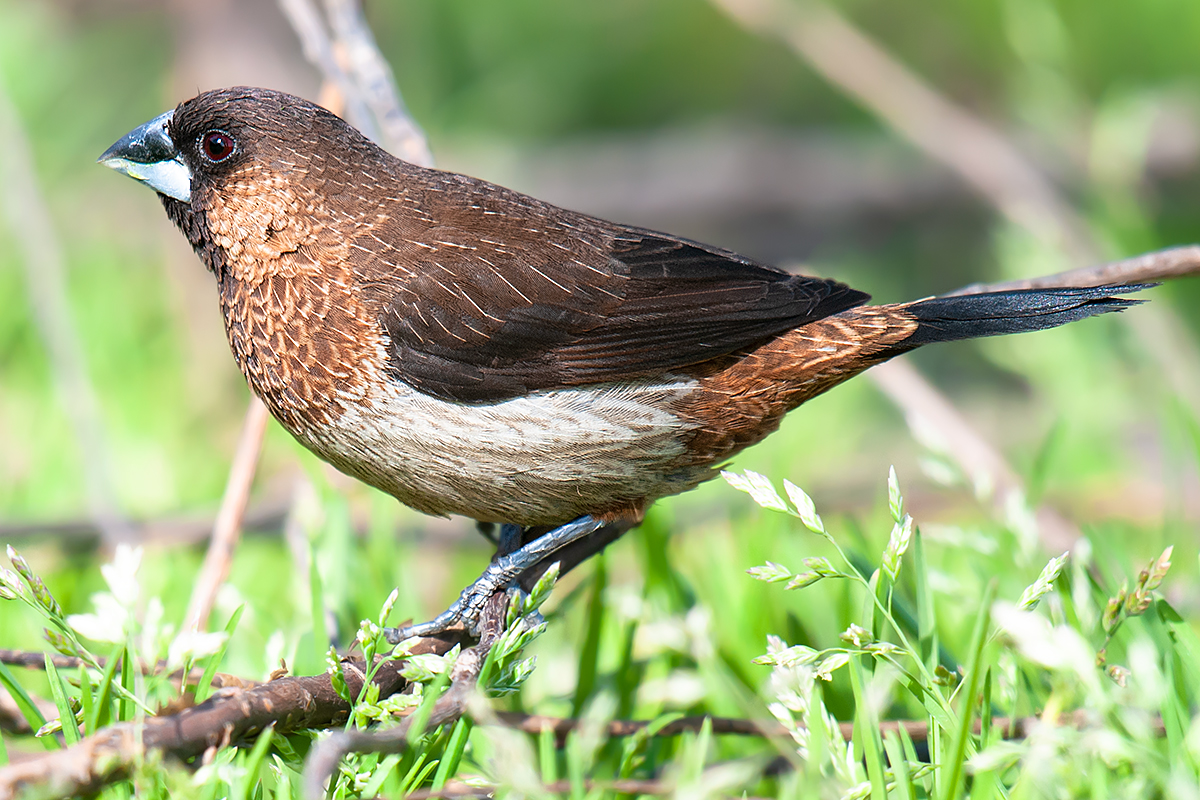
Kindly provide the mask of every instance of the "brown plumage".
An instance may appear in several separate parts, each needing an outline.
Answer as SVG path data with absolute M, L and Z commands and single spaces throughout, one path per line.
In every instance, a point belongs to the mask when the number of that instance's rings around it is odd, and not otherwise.
M 712 476 L 715 466 L 776 429 L 784 413 L 879 361 L 929 342 L 1045 328 L 1129 305 L 1114 288 L 1005 293 L 866 307 L 867 295 L 833 281 L 792 275 L 707 245 L 570 212 L 474 178 L 417 167 L 391 157 L 337 117 L 300 99 L 262 89 L 235 88 L 202 94 L 119 141 L 101 160 L 156 187 L 169 214 L 216 277 L 231 350 L 250 385 L 289 432 L 330 463 L 423 511 L 531 526 L 552 526 L 586 515 L 637 520 L 652 500 L 690 488 Z

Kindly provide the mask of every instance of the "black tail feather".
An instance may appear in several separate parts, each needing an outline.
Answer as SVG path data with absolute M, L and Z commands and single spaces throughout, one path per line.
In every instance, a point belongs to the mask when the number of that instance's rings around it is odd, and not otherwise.
M 1038 289 L 937 297 L 915 302 L 907 308 L 918 319 L 919 327 L 901 346 L 905 350 L 926 344 L 997 335 L 1043 330 L 1099 314 L 1120 311 L 1144 301 L 1115 296 L 1149 288 L 1158 284 L 1133 284 L 1080 288 Z

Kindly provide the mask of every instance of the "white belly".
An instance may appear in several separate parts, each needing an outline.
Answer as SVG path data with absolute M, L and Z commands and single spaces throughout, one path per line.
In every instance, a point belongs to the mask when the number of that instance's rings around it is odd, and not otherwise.
M 636 385 L 603 385 L 547 391 L 492 404 L 470 405 L 431 398 L 395 380 L 377 382 L 381 387 L 348 408 L 330 429 L 304 436 L 305 443 L 346 472 L 389 493 L 411 507 L 433 514 L 460 514 L 481 520 L 526 524 L 552 524 L 631 501 L 677 493 L 708 477 L 708 469 L 674 470 L 670 467 L 683 454 L 686 435 L 695 427 L 672 411 L 697 385 L 694 380 L 680 378 Z

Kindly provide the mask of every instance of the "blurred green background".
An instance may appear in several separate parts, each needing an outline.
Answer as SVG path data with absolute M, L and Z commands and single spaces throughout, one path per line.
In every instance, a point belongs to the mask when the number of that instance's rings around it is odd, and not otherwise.
M 224 483 L 248 395 L 225 344 L 213 284 L 149 191 L 94 164 L 96 156 L 127 130 L 203 89 L 235 84 L 265 85 L 316 98 L 321 83 L 273 0 L 0 0 L 0 82 L 28 144 L 39 198 L 2 185 L 10 211 L 0 227 L 0 539 L 22 547 L 69 609 L 79 610 L 96 587 L 97 517 L 110 508 L 150 550 L 147 589 L 165 595 L 169 614 L 179 615 Z M 1081 265 L 1004 220 L 947 168 L 932 162 L 774 40 L 756 36 L 702 0 L 573 2 L 408 1 L 366 3 L 373 30 L 441 167 L 471 173 L 582 211 L 700 239 L 774 263 L 844 279 L 884 302 L 908 300 L 975 282 L 1043 274 Z M 1193 0 L 911 0 L 852 0 L 835 6 L 944 96 L 1006 133 L 1084 218 L 1102 259 L 1200 240 L 1200 9 Z M 1200 379 L 1200 281 L 1190 278 L 1144 294 L 1154 302 L 1127 313 L 1042 334 L 931 348 L 914 360 L 1025 478 L 1031 502 L 1049 504 L 1114 550 L 1113 563 L 1142 562 L 1175 543 L 1174 602 L 1196 611 L 1196 525 L 1200 517 Z M 254 643 L 231 671 L 274 667 L 260 645 L 279 627 L 294 641 L 308 625 L 306 604 L 276 608 L 270 600 L 303 584 L 306 547 L 315 548 L 343 625 L 376 607 L 397 580 L 405 586 L 404 615 L 435 612 L 483 565 L 487 550 L 467 521 L 423 518 L 327 470 L 272 423 L 250 504 L 252 537 L 233 564 L 236 591 L 258 600 L 261 616 L 242 622 Z M 875 530 L 886 517 L 884 478 L 895 463 L 915 517 L 953 553 L 971 549 L 975 530 L 1003 524 L 914 439 L 900 414 L 868 380 L 857 379 L 795 412 L 779 433 L 735 463 L 803 486 L 847 530 Z M 658 538 L 695 585 L 737 584 L 745 568 L 810 546 L 720 481 L 658 505 L 649 527 L 618 545 L 615 558 L 628 560 Z M 96 404 L 99 438 L 83 436 L 69 409 L 82 400 L 58 382 L 24 255 L 18 210 L 44 201 L 63 260 L 67 315 Z M 339 526 L 359 538 L 370 558 L 322 551 L 320 536 Z M 2 646 L 36 646 L 36 627 L 1 610 Z M 980 544 L 974 573 L 1022 557 Z M 764 617 L 760 627 L 738 633 L 751 655 L 782 616 Z M 947 591 L 975 595 L 970 571 Z M 0 146 L 0 160 L 26 157 L 21 148 Z M 746 528 L 771 534 L 747 545 Z

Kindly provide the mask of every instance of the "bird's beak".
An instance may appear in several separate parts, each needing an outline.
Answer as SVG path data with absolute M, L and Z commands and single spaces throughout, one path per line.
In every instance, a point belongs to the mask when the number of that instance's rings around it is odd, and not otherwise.
M 191 173 L 167 131 L 174 112 L 169 111 L 134 129 L 117 141 L 99 157 L 98 162 L 146 184 L 158 192 L 184 202 L 190 202 L 191 192 Z

